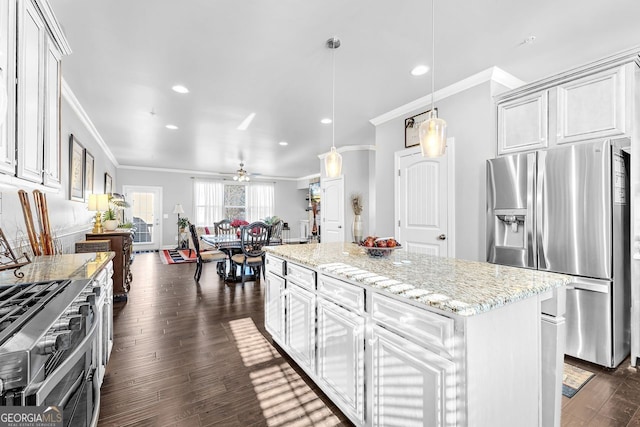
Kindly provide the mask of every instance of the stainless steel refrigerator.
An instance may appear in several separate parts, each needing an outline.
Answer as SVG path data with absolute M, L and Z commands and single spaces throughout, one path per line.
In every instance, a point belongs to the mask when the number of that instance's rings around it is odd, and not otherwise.
M 494 263 L 550 271 L 574 276 L 573 282 L 568 286 L 566 316 L 566 354 L 607 367 L 616 367 L 630 353 L 630 264 L 629 233 L 630 206 L 629 201 L 629 154 L 625 151 L 630 142 L 628 138 L 579 143 L 569 146 L 487 160 L 487 261 Z

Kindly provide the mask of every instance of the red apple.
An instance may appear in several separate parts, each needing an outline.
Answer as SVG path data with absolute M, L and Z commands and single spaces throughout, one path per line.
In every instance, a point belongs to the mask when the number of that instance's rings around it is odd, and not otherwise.
M 387 241 L 385 240 L 379 240 L 377 241 L 376 242 L 376 246 L 379 247 L 387 247 Z
M 373 239 L 367 239 L 366 241 L 365 239 L 364 246 L 368 247 L 372 247 L 374 246 L 374 242 Z
M 392 238 L 387 240 L 387 247 L 395 247 L 397 246 L 397 242 L 396 240 Z

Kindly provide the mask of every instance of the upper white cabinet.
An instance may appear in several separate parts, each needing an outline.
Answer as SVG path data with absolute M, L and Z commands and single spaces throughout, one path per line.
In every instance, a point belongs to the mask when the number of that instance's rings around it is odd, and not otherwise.
M 0 171 L 17 176 L 19 178 L 53 187 L 61 187 L 61 149 L 60 126 L 61 64 L 62 55 L 71 52 L 47 0 L 16 0 L 3 3 L 2 12 L 13 13 L 13 17 L 8 16 L 8 24 L 17 23 L 8 26 L 9 40 L 9 52 L 16 65 L 16 76 L 7 76 L 7 83 L 16 89 L 13 93 L 9 93 L 10 112 L 14 110 L 2 135 L 10 141 L 16 141 L 15 147 L 5 144 L 0 147 Z
M 540 149 L 548 146 L 548 91 L 545 90 L 499 104 L 498 109 L 498 149 L 500 154 L 504 154 L 519 151 Z
M 628 52 L 609 58 L 539 81 L 527 85 L 502 94 L 496 98 L 497 118 L 497 154 L 500 155 L 549 148 L 562 144 L 574 143 L 591 139 L 631 135 L 630 125 L 632 117 L 638 54 Z
M 0 86 L 6 88 L 8 100 L 7 113 L 3 124 L 0 124 L 0 173 L 15 174 L 15 121 L 9 118 L 15 117 L 15 79 L 15 69 L 13 59 L 15 55 L 16 7 L 16 3 L 12 1 L 1 1 L 0 6 Z
M 557 87 L 557 132 L 556 136 L 558 144 L 573 142 L 583 139 L 620 135 L 625 133 L 626 98 L 625 93 L 625 67 L 623 66 L 562 84 Z

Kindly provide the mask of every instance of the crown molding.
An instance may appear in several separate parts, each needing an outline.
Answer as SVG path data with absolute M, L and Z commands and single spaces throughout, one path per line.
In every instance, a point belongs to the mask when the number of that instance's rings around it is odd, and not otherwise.
M 526 83 L 525 82 L 499 68 L 494 66 L 473 75 L 453 84 L 410 102 L 372 119 L 370 121 L 375 127 L 396 118 L 406 116 L 414 111 L 431 105 L 431 104 L 459 93 L 489 81 L 494 81 L 503 85 L 509 89 L 513 89 Z
M 67 101 L 82 123 L 90 133 L 112 163 L 118 168 L 119 164 L 115 157 L 105 142 L 92 122 L 90 118 L 78 100 L 64 78 L 62 78 L 62 96 Z
M 234 173 L 224 173 L 204 171 L 197 170 L 179 169 L 140 166 L 122 165 L 118 165 L 117 169 L 142 171 L 143 172 L 157 172 L 168 173 L 187 174 L 194 177 L 194 175 L 201 176 L 223 178 L 229 178 L 237 174 Z M 251 180 L 268 180 L 291 181 L 296 181 L 303 178 L 297 178 L 263 175 L 256 175 L 249 173 Z M 315 175 L 319 177 L 319 174 Z

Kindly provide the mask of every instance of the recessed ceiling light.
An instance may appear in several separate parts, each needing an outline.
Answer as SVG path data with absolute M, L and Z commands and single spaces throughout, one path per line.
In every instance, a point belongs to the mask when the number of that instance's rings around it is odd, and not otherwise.
M 237 130 L 241 130 L 243 131 L 247 129 L 256 115 L 256 113 L 250 113 L 237 128 Z
M 279 145 L 283 146 L 287 146 L 288 144 L 289 143 L 285 141 L 281 141 L 280 140 Z
M 328 118 L 323 118 L 321 121 L 322 124 L 330 124 L 332 123 L 332 119 Z
M 178 93 L 184 94 L 189 93 L 189 89 L 182 85 L 174 85 L 172 88 L 172 90 Z
M 420 76 L 425 74 L 429 71 L 429 67 L 425 65 L 418 65 L 411 70 L 411 74 L 414 76 Z
M 171 124 L 167 124 L 165 127 L 168 129 L 173 130 L 177 130 L 178 128 L 178 126 Z

